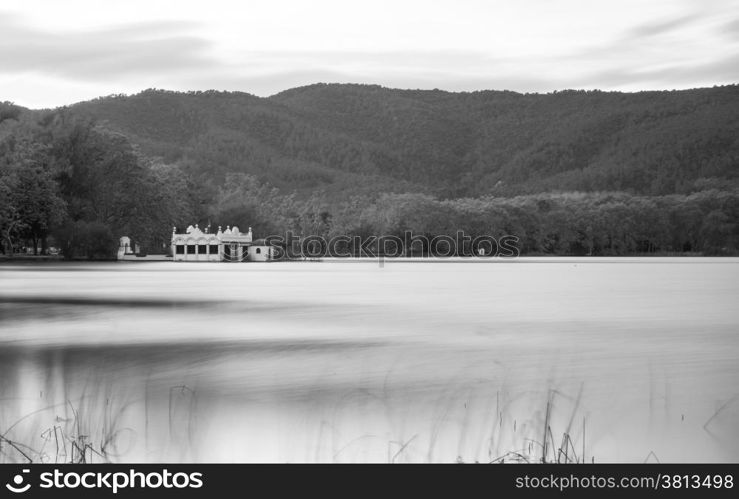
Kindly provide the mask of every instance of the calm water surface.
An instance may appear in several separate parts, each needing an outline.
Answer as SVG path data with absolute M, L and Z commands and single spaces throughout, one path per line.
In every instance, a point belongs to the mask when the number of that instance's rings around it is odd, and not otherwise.
M 569 459 L 603 462 L 658 460 L 665 462 L 739 462 L 739 259 L 650 258 L 572 259 L 524 258 L 512 261 L 344 261 L 219 264 L 198 263 L 2 264 L 0 273 L 0 461 L 79 460 L 81 448 L 87 460 L 142 461 L 411 462 L 490 461 L 500 459 L 556 460 L 565 448 Z

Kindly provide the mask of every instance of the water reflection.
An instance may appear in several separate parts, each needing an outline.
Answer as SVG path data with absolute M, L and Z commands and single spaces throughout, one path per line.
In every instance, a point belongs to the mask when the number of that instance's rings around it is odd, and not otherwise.
M 739 377 L 739 316 L 732 306 L 739 284 L 737 260 L 645 265 L 640 262 L 591 264 L 576 261 L 547 264 L 387 263 L 382 270 L 369 263 L 257 264 L 240 266 L 163 264 L 0 267 L 0 459 L 4 461 L 264 461 L 379 462 L 535 460 L 643 461 L 651 451 L 662 461 L 736 461 L 739 457 L 739 405 L 736 388 Z

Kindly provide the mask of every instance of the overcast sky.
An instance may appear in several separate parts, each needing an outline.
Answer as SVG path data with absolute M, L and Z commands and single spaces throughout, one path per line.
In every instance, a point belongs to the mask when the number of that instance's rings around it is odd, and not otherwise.
M 376 0 L 360 2 L 345 0 L 203 0 L 199 1 L 7 0 L 0 3 L 0 98 L 33 108 L 58 106 L 113 93 L 134 93 L 150 87 L 178 90 L 237 90 L 265 96 L 293 87 L 318 82 L 368 82 L 396 88 L 438 88 L 448 90 L 506 89 L 524 92 L 544 92 L 568 88 L 616 90 L 679 89 L 739 82 L 739 0 L 453 0 Z

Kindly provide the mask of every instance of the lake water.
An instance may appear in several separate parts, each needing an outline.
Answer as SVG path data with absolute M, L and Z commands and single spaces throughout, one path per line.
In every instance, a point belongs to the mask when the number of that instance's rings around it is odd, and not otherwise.
M 7 263 L 0 266 L 0 461 L 42 461 L 335 462 L 464 462 L 563 460 L 606 462 L 739 462 L 739 258 L 521 258 L 516 260 L 341 261 L 227 264 L 189 263 Z

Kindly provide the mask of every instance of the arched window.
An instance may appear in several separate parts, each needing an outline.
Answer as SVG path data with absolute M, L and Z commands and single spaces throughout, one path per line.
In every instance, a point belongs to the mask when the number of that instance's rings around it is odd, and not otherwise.
M 256 254 L 261 254 L 261 248 L 256 248 Z

